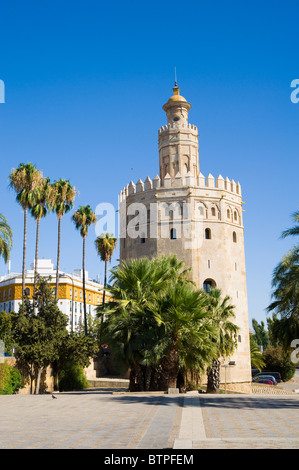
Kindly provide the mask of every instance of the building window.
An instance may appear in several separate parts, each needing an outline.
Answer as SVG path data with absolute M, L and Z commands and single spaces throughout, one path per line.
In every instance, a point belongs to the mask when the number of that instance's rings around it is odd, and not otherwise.
M 176 239 L 176 229 L 174 228 L 173 227 L 170 231 L 170 239 L 172 240 Z
M 3 295 L 3 299 L 7 298 L 6 297 L 6 291 L 4 289 Z
M 70 301 L 70 311 L 72 311 L 72 301 Z
M 82 300 L 82 291 L 80 291 L 80 300 Z
M 11 297 L 11 289 L 9 289 L 9 295 L 8 293 L 10 299 Z
M 212 288 L 216 287 L 216 284 L 214 280 L 210 279 L 206 279 L 203 284 L 203 289 L 204 287 L 205 292 L 209 293 L 211 289 Z
M 235 210 L 234 215 L 234 220 L 237 221 L 238 220 L 237 213 Z
M 72 288 L 70 288 L 70 297 L 72 297 Z
M 210 270 L 211 265 L 210 260 L 208 260 L 208 267 Z
M 241 335 L 238 335 L 238 342 L 242 343 L 241 342 Z
M 211 230 L 210 228 L 206 228 L 205 231 L 205 239 L 211 239 Z
M 77 290 L 75 290 L 75 297 L 77 300 Z
M 237 241 L 237 236 L 235 230 L 233 233 L 233 242 L 236 243 Z
M 216 216 L 216 211 L 214 207 L 212 207 L 211 212 L 212 216 Z
M 230 211 L 231 210 L 227 209 L 227 218 L 230 219 Z
M 91 302 L 91 294 L 89 294 L 89 302 Z

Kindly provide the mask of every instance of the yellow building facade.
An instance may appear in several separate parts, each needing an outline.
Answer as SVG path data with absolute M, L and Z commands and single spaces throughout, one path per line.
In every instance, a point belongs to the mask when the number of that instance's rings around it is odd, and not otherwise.
M 61 311 L 69 317 L 69 329 L 76 330 L 79 326 L 84 324 L 84 310 L 83 289 L 82 270 L 75 270 L 72 274 L 60 272 L 59 276 L 58 299 L 58 306 Z M 6 311 L 7 313 L 13 311 L 18 312 L 22 297 L 22 275 L 19 273 L 11 273 L 0 277 L 0 311 Z M 88 279 L 88 272 L 84 273 L 86 279 L 85 284 L 86 306 L 87 314 L 95 317 L 96 311 L 96 307 L 102 303 L 103 293 L 103 285 L 97 281 Z M 45 277 L 51 277 L 50 285 L 55 291 L 56 285 L 56 271 L 53 266 L 52 261 L 48 259 L 38 260 L 38 275 Z M 32 300 L 34 287 L 34 265 L 31 270 L 26 271 L 25 289 L 29 299 Z M 106 293 L 106 301 L 109 300 L 109 294 Z

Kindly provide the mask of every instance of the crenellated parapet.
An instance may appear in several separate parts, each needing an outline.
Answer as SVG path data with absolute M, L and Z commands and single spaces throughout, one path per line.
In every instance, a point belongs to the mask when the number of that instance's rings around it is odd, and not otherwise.
M 138 180 L 136 184 L 132 181 L 120 192 L 120 201 L 131 195 L 161 188 L 166 189 L 176 189 L 188 187 L 198 188 L 215 189 L 223 190 L 236 195 L 241 196 L 241 186 L 239 182 L 236 182 L 232 179 L 231 181 L 227 176 L 225 179 L 220 175 L 215 179 L 213 175 L 209 174 L 206 178 L 201 172 L 198 177 L 194 177 L 190 171 L 184 177 L 178 172 L 173 180 L 168 173 L 162 181 L 157 174 L 153 180 L 148 176 L 144 182 L 140 179 Z
M 166 131 L 173 130 L 191 130 L 197 132 L 198 132 L 198 130 L 197 126 L 194 125 L 189 123 L 185 124 L 177 124 L 174 122 L 168 124 L 163 126 L 159 129 L 158 134 L 160 134 Z

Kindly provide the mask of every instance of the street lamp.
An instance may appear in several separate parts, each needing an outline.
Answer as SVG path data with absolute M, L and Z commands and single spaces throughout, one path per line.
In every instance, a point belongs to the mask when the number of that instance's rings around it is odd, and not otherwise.
M 225 393 L 227 390 L 227 384 L 226 375 L 226 371 L 228 367 L 232 367 L 236 365 L 236 362 L 234 361 L 229 361 L 229 363 L 228 364 L 224 364 L 221 366 L 225 368 Z

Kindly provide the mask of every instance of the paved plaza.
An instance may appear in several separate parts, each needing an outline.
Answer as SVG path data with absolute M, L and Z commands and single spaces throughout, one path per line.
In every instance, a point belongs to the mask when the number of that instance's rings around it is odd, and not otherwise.
M 178 395 L 156 394 L 131 394 L 123 393 L 115 394 L 107 390 L 91 390 L 89 391 L 57 394 L 57 399 L 53 399 L 51 394 L 37 395 L 8 395 L 0 396 L 0 449 L 241 449 L 255 449 L 259 448 L 282 449 L 299 449 L 299 396 L 293 394 L 283 396 L 227 394 L 219 395 L 200 394 L 193 392 Z

